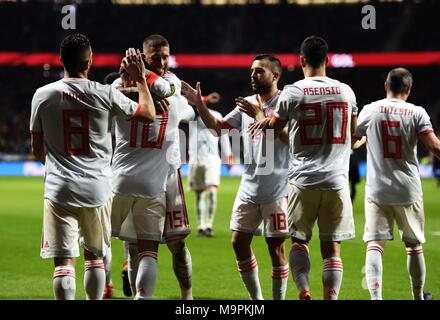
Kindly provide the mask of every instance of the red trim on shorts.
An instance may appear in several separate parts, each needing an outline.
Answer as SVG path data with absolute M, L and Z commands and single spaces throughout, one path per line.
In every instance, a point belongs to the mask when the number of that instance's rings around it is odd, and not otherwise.
M 226 125 L 229 129 L 239 129 L 237 128 L 236 127 L 232 125 L 228 122 L 226 120 L 222 119 L 223 120 L 219 120 L 222 125 Z
M 183 212 L 185 220 L 185 226 L 188 226 L 189 228 L 189 220 L 187 210 L 182 183 L 181 172 L 180 174 L 180 169 L 181 168 L 177 169 L 178 182 L 178 186 L 179 192 L 181 199 L 183 208 Z

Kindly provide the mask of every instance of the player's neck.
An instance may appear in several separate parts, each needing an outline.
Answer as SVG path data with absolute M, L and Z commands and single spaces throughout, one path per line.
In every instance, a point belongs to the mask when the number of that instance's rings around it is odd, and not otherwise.
M 387 99 L 395 99 L 399 100 L 406 101 L 408 97 L 408 95 L 404 94 L 396 94 L 389 92 L 388 92 L 386 96 Z
M 65 79 L 72 78 L 82 78 L 87 79 L 88 77 L 88 72 L 86 71 L 80 72 L 70 73 L 66 70 L 64 70 L 64 77 Z
M 309 66 L 305 66 L 307 67 L 303 67 L 303 71 L 304 75 L 305 78 L 310 77 L 326 77 L 326 71 L 325 66 L 324 66 L 317 68 L 313 68 Z
M 260 99 L 261 97 L 261 102 L 264 103 L 268 101 L 272 98 L 278 93 L 279 89 L 275 86 L 271 88 L 271 89 L 268 93 L 264 94 L 259 94 Z

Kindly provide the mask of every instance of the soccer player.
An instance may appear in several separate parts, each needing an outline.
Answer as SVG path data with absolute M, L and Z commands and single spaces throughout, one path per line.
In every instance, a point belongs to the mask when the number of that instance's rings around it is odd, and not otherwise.
M 198 235 L 210 237 L 214 235 L 212 230 L 215 215 L 217 200 L 217 189 L 220 183 L 221 167 L 221 160 L 218 149 L 219 138 L 211 133 L 199 116 L 193 126 L 190 125 L 189 132 L 189 147 L 188 151 L 189 157 L 189 169 L 188 180 L 189 190 L 196 192 L 196 208 L 198 224 Z M 221 151 L 229 167 L 232 165 L 232 155 L 230 143 L 228 134 L 220 136 Z M 222 115 L 217 111 L 210 109 L 211 114 L 218 119 L 222 120 Z M 212 93 L 203 99 L 209 103 L 214 99 L 210 99 Z
M 72 34 L 63 39 L 60 50 L 60 57 L 64 70 L 64 78 L 38 89 L 33 96 L 30 123 L 32 150 L 36 158 L 45 165 L 43 231 L 41 245 L 41 258 L 54 258 L 55 268 L 53 278 L 54 295 L 56 299 L 74 299 L 76 290 L 75 277 L 75 258 L 79 256 L 78 235 L 84 250 L 85 267 L 84 282 L 87 299 L 102 299 L 105 282 L 105 273 L 102 259 L 110 242 L 111 170 L 111 141 L 109 125 L 113 116 L 118 114 L 125 122 L 129 119 L 137 119 L 149 122 L 154 121 L 155 117 L 154 105 L 145 80 L 145 70 L 140 53 L 130 53 L 123 60 L 124 67 L 136 83 L 139 93 L 139 105 L 116 90 L 87 79 L 92 63 L 92 50 L 88 39 L 82 34 Z
M 429 117 L 424 108 L 417 106 L 406 101 L 411 91 L 413 81 L 411 73 L 403 68 L 395 68 L 388 73 L 385 84 L 386 98 L 366 105 L 359 114 L 358 126 L 354 136 L 359 139 L 365 135 L 367 139 L 367 175 L 365 197 L 365 224 L 363 240 L 367 242 L 366 263 L 366 279 L 372 300 L 382 300 L 382 257 L 386 240 L 392 240 L 394 220 L 397 224 L 401 238 L 405 245 L 407 253 L 407 268 L 409 273 L 413 299 L 418 300 L 423 300 L 423 290 L 425 282 L 426 269 L 422 245 L 425 241 L 424 232 L 424 214 L 421 183 L 418 167 L 417 152 L 417 141 L 420 140 L 435 157 L 440 158 L 440 141 L 434 134 Z
M 290 155 L 289 176 L 289 224 L 293 240 L 290 255 L 291 270 L 301 299 L 311 299 L 309 278 L 310 264 L 308 243 L 311 239 L 314 225 L 317 219 L 323 262 L 323 299 L 337 300 L 340 289 L 343 272 L 343 266 L 340 256 L 340 241 L 354 238 L 355 233 L 348 179 L 349 160 L 351 149 L 351 134 L 355 127 L 357 109 L 355 95 L 349 86 L 326 76 L 326 71 L 328 46 L 325 40 L 316 36 L 310 36 L 301 43 L 300 60 L 304 75 L 303 79 L 285 87 L 279 99 L 274 117 L 260 121 L 251 127 L 251 131 L 257 134 L 259 130 L 275 129 L 275 137 L 288 123 Z
M 168 71 L 169 47 L 168 41 L 160 35 L 151 35 L 144 40 L 144 57 L 148 67 L 154 71 L 147 81 L 151 86 L 151 91 L 166 97 L 169 102 L 168 110 L 159 113 L 158 118 L 152 125 L 146 126 L 139 125 L 135 122 L 129 123 L 120 121 L 116 122 L 116 148 L 113 165 L 115 174 L 113 188 L 115 194 L 112 210 L 112 233 L 121 239 L 130 241 L 137 240 L 137 248 L 129 245 L 129 275 L 136 275 L 136 299 L 151 299 L 155 285 L 157 269 L 157 251 L 160 241 L 164 238 L 173 256 L 173 267 L 181 288 L 181 299 L 192 299 L 191 275 L 192 271 L 191 257 L 184 238 L 190 231 L 181 185 L 180 174 L 177 169 L 180 165 L 180 150 L 178 144 L 178 124 L 184 117 L 194 118 L 194 111 L 180 94 L 180 80 L 172 73 Z M 162 93 L 155 89 L 164 87 L 158 79 L 165 79 L 172 91 L 166 90 Z M 134 185 L 142 186 L 142 192 L 136 191 Z M 134 256 L 136 249 L 139 253 L 139 262 Z M 136 153 L 129 154 L 130 148 L 136 148 Z
M 263 300 L 258 274 L 258 268 L 257 261 L 252 251 L 251 244 L 254 233 L 262 221 L 264 226 L 263 233 L 265 237 L 272 263 L 272 299 L 284 299 L 286 291 L 288 274 L 288 267 L 284 252 L 284 239 L 288 237 L 287 218 L 287 184 L 288 150 L 287 144 L 279 139 L 264 139 L 260 137 L 252 139 L 247 132 L 248 126 L 258 119 L 272 116 L 280 93 L 277 85 L 281 75 L 282 69 L 280 61 L 277 57 L 270 55 L 261 55 L 254 58 L 251 68 L 251 84 L 255 95 L 244 98 L 240 97 L 236 99 L 237 107 L 221 120 L 214 117 L 203 102 L 199 82 L 196 90 L 182 80 L 182 93 L 192 104 L 196 105 L 199 115 L 207 127 L 213 130 L 218 134 L 226 133 L 230 130 L 241 130 L 243 141 L 246 163 L 239 189 L 232 211 L 230 226 L 232 233 L 232 244 L 235 252 L 238 270 L 251 299 L 256 300 Z M 287 130 L 280 137 L 287 141 Z

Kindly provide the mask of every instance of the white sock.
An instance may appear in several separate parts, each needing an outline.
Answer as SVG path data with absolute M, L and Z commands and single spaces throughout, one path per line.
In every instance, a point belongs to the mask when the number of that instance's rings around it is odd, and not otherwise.
M 136 279 L 136 286 L 137 290 L 135 298 L 137 300 L 148 300 L 152 299 L 157 277 L 157 253 L 152 251 L 146 251 L 139 253 L 139 264 L 138 271 Z
M 75 268 L 70 265 L 63 265 L 61 266 L 57 266 L 54 271 L 53 278 L 53 287 L 54 295 L 56 300 L 74 300 L 75 298 L 76 287 L 75 276 Z
M 167 243 L 167 245 L 173 256 L 173 269 L 179 284 L 181 291 L 180 300 L 193 300 L 192 291 L 192 260 L 191 255 L 186 245 L 185 240 L 180 240 Z
M 196 193 L 196 212 L 197 216 L 198 230 L 205 230 L 206 228 L 206 224 L 205 220 L 206 214 L 205 210 L 206 212 L 205 193 L 203 192 L 200 192 Z
M 310 295 L 310 283 L 309 279 L 310 267 L 309 250 L 306 244 L 293 243 L 289 256 L 289 261 L 292 274 L 297 287 L 297 289 L 300 295 L 300 299 L 303 299 L 306 294 Z
M 272 294 L 273 300 L 285 300 L 289 272 L 289 268 L 287 264 L 286 265 L 280 266 L 273 266 L 272 269 Z
M 258 268 L 257 261 L 254 255 L 250 256 L 252 257 L 242 261 L 237 261 L 238 270 L 240 273 L 241 278 L 250 296 L 251 300 L 263 300 L 258 274 Z
M 339 293 L 342 281 L 343 273 L 343 265 L 341 259 L 338 257 L 333 257 L 324 259 L 323 273 L 322 278 L 323 283 L 324 299 L 327 300 L 337 300 Z
M 105 278 L 106 276 L 105 283 L 106 285 L 110 284 L 112 281 L 111 275 L 112 257 L 112 251 L 110 246 L 107 251 L 105 256 L 103 257 L 103 261 L 105 269 Z
M 214 219 L 216 211 L 217 203 L 217 188 L 215 187 L 210 187 L 207 192 L 207 211 L 206 224 L 206 228 L 212 229 L 213 227 Z
M 139 265 L 138 250 L 137 244 L 133 243 L 129 243 L 128 248 L 129 248 L 128 261 L 128 276 L 132 292 L 133 297 L 135 296 L 137 291 L 136 288 L 136 281 L 138 269 Z
M 407 248 L 407 269 L 409 273 L 413 297 L 414 300 L 423 300 L 423 290 L 425 282 L 426 272 L 426 268 L 422 245 L 412 248 Z
M 372 243 L 368 243 L 366 257 L 366 266 L 365 264 L 366 279 L 371 298 L 371 300 L 382 300 L 382 272 L 383 274 L 382 257 L 384 251 L 383 247 L 377 244 Z
M 102 298 L 105 286 L 105 273 L 104 264 L 102 260 L 86 260 L 84 263 L 85 268 L 84 279 L 84 285 L 86 293 L 86 300 L 102 300 Z

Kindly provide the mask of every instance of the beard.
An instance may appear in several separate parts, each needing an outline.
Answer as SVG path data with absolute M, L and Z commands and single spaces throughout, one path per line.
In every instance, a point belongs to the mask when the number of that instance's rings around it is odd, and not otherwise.
M 271 85 L 265 84 L 255 84 L 251 86 L 253 87 L 252 88 L 253 92 L 260 95 L 264 95 L 270 92 L 271 90 Z

